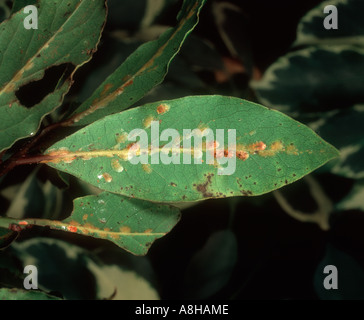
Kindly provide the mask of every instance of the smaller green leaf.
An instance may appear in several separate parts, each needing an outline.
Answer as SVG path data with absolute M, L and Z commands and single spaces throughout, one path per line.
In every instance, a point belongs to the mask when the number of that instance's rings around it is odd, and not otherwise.
M 0 288 L 0 300 L 61 300 L 60 298 L 50 295 L 41 291 L 27 290 L 15 288 L 7 289 L 9 288 Z
M 133 199 L 110 193 L 105 192 L 95 196 L 93 195 L 75 199 L 73 213 L 65 220 L 59 221 L 44 219 L 34 219 L 18 220 L 7 218 L 0 219 L 1 227 L 7 225 L 11 227 L 14 225 L 20 228 L 30 225 L 45 226 L 55 229 L 80 234 L 110 241 L 129 252 L 136 255 L 145 255 L 152 244 L 155 240 L 162 237 L 170 231 L 180 219 L 180 211 L 175 207 L 153 203 L 146 201 L 137 199 Z
M 142 255 L 146 254 L 149 248 L 154 241 L 169 232 L 180 219 L 179 210 L 171 206 L 155 204 L 150 202 L 133 199 L 105 192 L 97 196 L 88 196 L 74 200 L 74 211 L 70 217 L 62 221 L 58 226 L 57 222 L 50 226 L 60 229 L 110 240 L 131 253 L 138 255 Z

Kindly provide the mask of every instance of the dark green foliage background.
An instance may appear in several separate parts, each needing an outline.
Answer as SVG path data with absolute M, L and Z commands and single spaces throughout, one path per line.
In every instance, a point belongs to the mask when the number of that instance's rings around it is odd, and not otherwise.
M 183 210 L 182 219 L 172 231 L 153 245 L 146 257 L 130 257 L 111 243 L 39 228 L 23 231 L 17 241 L 24 241 L 36 236 L 62 239 L 90 251 L 97 250 L 122 256 L 117 263 L 125 269 L 133 270 L 152 283 L 162 299 L 203 298 L 242 299 L 362 299 L 364 295 L 364 228 L 363 199 L 360 208 L 347 208 L 341 203 L 362 180 L 334 173 L 327 167 L 312 174 L 334 206 L 329 219 L 330 229 L 324 232 L 317 224 L 300 222 L 292 218 L 281 208 L 273 194 L 250 198 L 246 197 L 207 201 Z M 259 97 L 249 84 L 254 77 L 256 81 L 276 60 L 289 52 L 296 38 L 297 25 L 302 17 L 322 0 L 296 1 L 241 0 L 228 2 L 235 5 L 238 10 L 227 10 L 223 13 L 227 18 L 224 30 L 231 40 L 236 54 L 229 50 L 217 27 L 213 8 L 224 1 L 208 1 L 202 12 L 200 22 L 172 64 L 164 82 L 137 104 L 198 94 L 225 94 L 259 102 Z M 75 76 L 75 83 L 67 97 L 65 108 L 75 108 L 132 52 L 149 36 L 141 32 L 140 21 L 144 15 L 145 1 L 129 1 L 109 0 L 110 13 L 99 49 L 91 62 L 84 66 Z M 307 124 L 326 118 L 331 110 L 339 110 L 331 126 L 322 127 L 317 133 L 339 148 L 353 142 L 361 147 L 349 165 L 359 172 L 363 169 L 363 131 L 346 112 L 355 105 L 364 103 L 363 96 L 359 94 L 352 100 L 348 97 L 348 104 L 326 103 L 323 107 L 289 110 L 295 119 Z M 282 193 L 295 209 L 309 214 L 317 209 L 317 204 L 305 179 L 281 189 Z M 22 284 L 17 279 L 21 275 L 19 259 L 10 247 L 2 252 L 3 257 L 0 262 L 0 284 Z M 72 208 L 71 198 L 87 193 L 84 187 L 71 177 L 69 189 L 64 189 L 57 219 L 67 218 Z M 80 281 L 80 291 L 68 294 L 69 298 L 95 298 L 96 292 L 92 274 L 77 269 L 80 275 L 85 275 L 85 282 Z M 339 291 L 323 289 L 323 267 L 330 263 L 339 267 Z M 182 1 L 170 1 L 168 5 L 154 21 L 160 24 L 173 26 Z M 0 181 L 1 190 L 20 182 L 33 171 L 33 166 L 18 168 Z M 48 180 L 61 188 L 66 185 L 51 168 L 41 167 L 36 174 L 37 187 Z M 42 209 L 33 209 L 48 198 L 35 191 L 32 203 L 27 206 L 28 217 L 42 215 Z M 236 69 L 229 69 L 231 73 L 222 79 L 217 77 L 217 71 L 227 66 L 223 59 L 233 59 Z M 147 261 L 153 276 L 143 274 L 136 266 Z M 285 100 L 284 91 L 277 90 L 273 96 L 278 101 Z M 2 194 L 1 208 L 10 207 L 9 200 Z M 323 101 L 328 102 L 332 92 L 323 92 Z M 342 65 L 340 69 L 355 72 L 355 67 Z M 346 88 L 355 88 L 356 83 L 345 83 Z M 363 82 L 363 73 L 352 76 Z M 72 278 L 71 264 L 65 277 Z M 105 263 L 107 254 L 99 259 Z M 342 85 L 338 79 L 336 91 Z M 62 292 L 54 290 L 62 297 Z

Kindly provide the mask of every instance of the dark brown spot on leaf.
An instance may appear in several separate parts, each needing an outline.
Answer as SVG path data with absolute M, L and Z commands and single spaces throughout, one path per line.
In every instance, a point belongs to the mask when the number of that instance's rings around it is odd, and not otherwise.
M 208 188 L 211 183 L 211 177 L 212 177 L 215 175 L 210 173 L 211 174 L 207 174 L 206 179 L 206 180 L 204 183 L 196 185 L 194 183 L 194 186 L 196 186 L 197 191 L 201 193 L 202 194 L 204 198 L 209 198 L 213 197 L 213 195 L 209 190 L 208 192 Z

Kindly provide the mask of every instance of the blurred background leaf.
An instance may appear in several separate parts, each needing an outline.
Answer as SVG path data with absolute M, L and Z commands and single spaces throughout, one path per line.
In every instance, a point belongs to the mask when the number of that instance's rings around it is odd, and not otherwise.
M 229 281 L 237 260 L 238 250 L 237 241 L 234 233 L 229 230 L 225 230 L 214 233 L 210 236 L 206 243 L 191 259 L 186 270 L 183 289 L 185 297 L 188 299 L 206 299 L 212 296 L 222 289 Z
M 101 299 L 152 300 L 159 299 L 158 291 L 148 282 L 153 279 L 154 275 L 151 265 L 145 257 L 133 257 L 118 250 L 104 248 L 98 252 L 92 252 L 80 247 L 61 240 L 46 238 L 34 238 L 27 241 L 15 244 L 5 252 L 5 256 L 17 259 L 21 272 L 26 265 L 35 265 L 38 270 L 38 288 L 44 291 L 66 299 Z

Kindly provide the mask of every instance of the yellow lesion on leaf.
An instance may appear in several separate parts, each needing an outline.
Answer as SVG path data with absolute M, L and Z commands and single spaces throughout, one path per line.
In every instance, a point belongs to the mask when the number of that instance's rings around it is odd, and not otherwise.
M 118 144 L 123 143 L 124 143 L 128 140 L 127 139 L 128 134 L 124 131 L 122 131 L 122 133 L 116 136 L 116 141 Z
M 155 121 L 154 117 L 150 115 L 151 116 L 149 116 L 143 120 L 143 125 L 145 129 L 146 127 L 146 129 L 150 127 L 153 120 L 154 121 Z
M 274 156 L 278 153 L 284 151 L 284 146 L 282 142 L 280 141 L 275 141 L 265 150 L 261 151 L 258 153 L 260 156 L 267 157 Z
M 131 228 L 127 226 L 124 226 L 119 229 L 121 233 L 131 233 Z
M 288 155 L 299 155 L 298 149 L 292 144 L 291 144 L 286 147 L 286 151 Z
M 111 162 L 111 166 L 113 169 L 115 171 L 119 173 L 125 170 L 124 169 L 124 168 L 120 163 L 118 159 L 113 159 Z
M 147 173 L 148 174 L 150 174 L 152 171 L 150 164 L 142 164 L 142 167 L 143 171 Z
M 244 161 L 248 159 L 249 157 L 249 153 L 245 151 L 241 150 L 238 150 L 236 153 L 237 158 Z
M 299 152 L 296 146 L 292 143 L 286 146 L 280 141 L 275 141 L 268 146 L 262 141 L 259 141 L 248 145 L 240 144 L 236 145 L 236 157 L 244 161 L 249 158 L 249 156 L 256 154 L 263 157 L 271 157 L 281 152 L 285 152 L 289 155 L 299 155 Z
M 198 129 L 199 129 L 201 134 L 203 135 L 205 130 L 209 129 L 208 125 L 204 124 L 205 123 L 200 123 L 197 128 Z
M 92 229 L 97 229 L 93 224 L 89 223 L 85 223 L 84 225 L 83 223 L 83 228 Z

